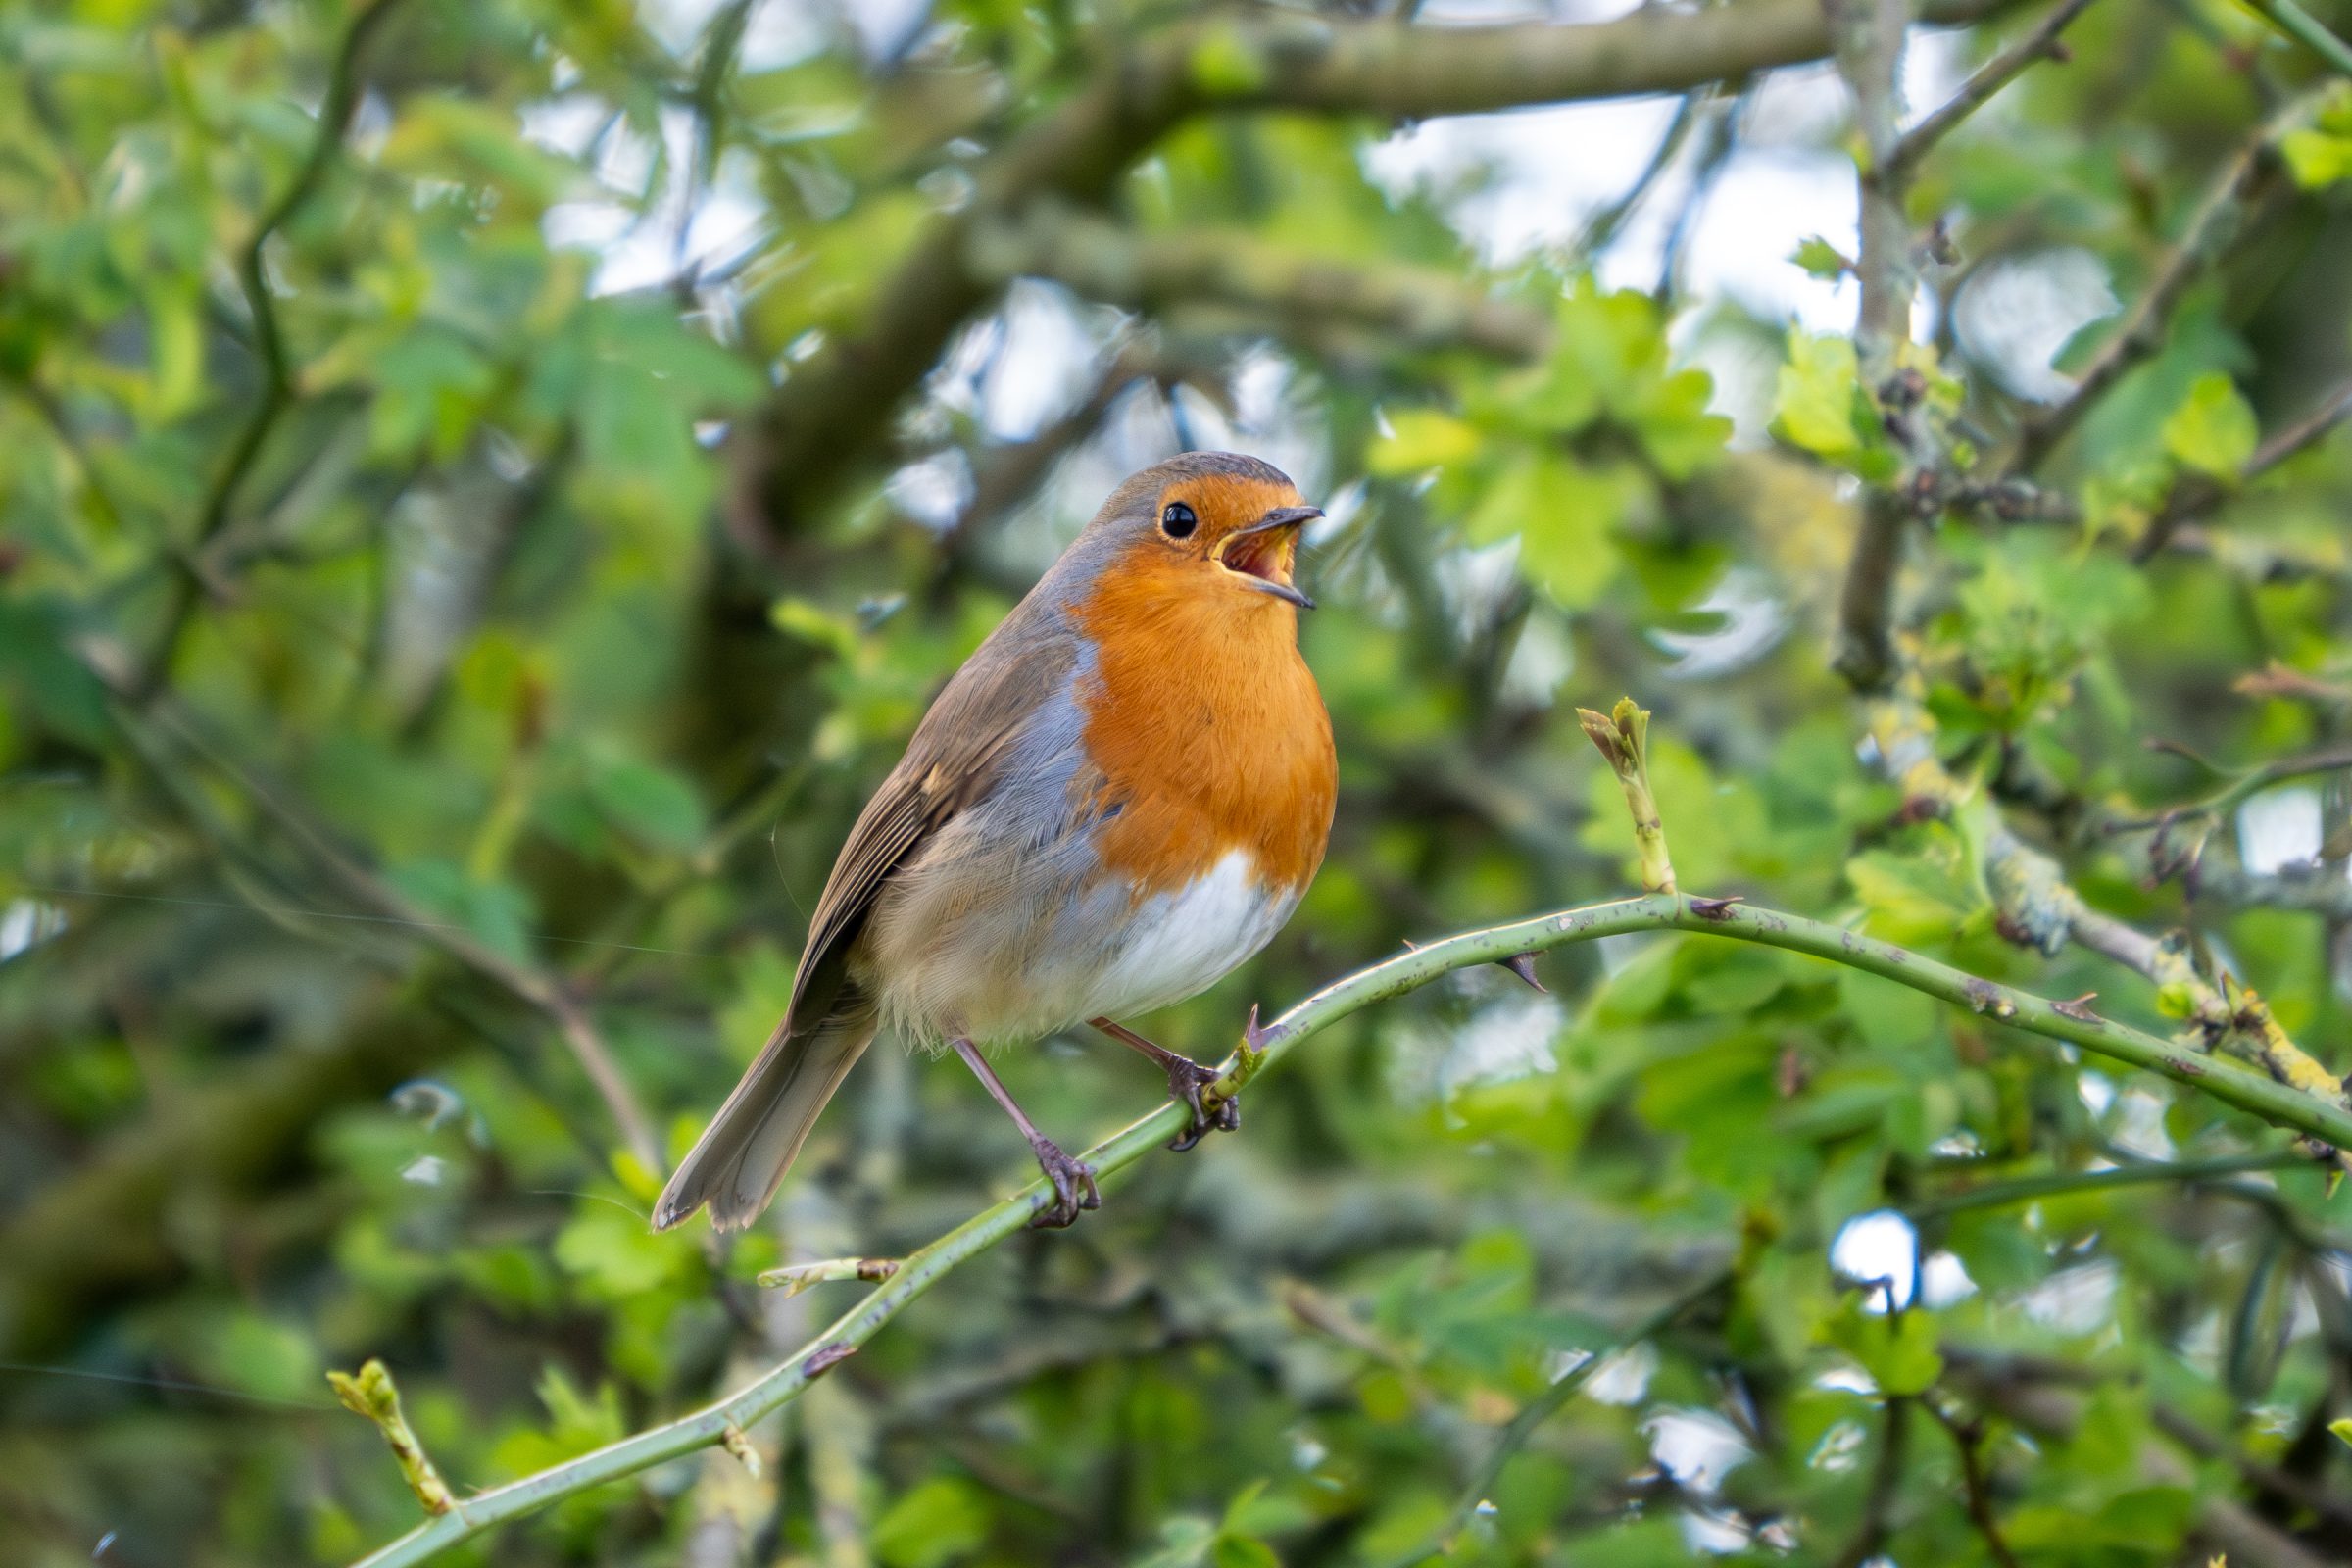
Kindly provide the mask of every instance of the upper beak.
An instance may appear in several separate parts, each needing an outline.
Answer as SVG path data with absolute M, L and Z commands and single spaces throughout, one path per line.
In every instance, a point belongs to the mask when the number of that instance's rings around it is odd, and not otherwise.
M 1246 541 L 1285 530 L 1295 531 L 1309 521 L 1324 516 L 1323 510 L 1312 506 L 1274 508 L 1256 522 L 1228 534 L 1217 551 L 1220 564 L 1224 564 L 1225 557 Z M 1246 576 L 1254 587 L 1290 602 L 1301 610 L 1313 610 L 1316 604 L 1311 598 L 1289 582 L 1246 568 L 1240 574 Z

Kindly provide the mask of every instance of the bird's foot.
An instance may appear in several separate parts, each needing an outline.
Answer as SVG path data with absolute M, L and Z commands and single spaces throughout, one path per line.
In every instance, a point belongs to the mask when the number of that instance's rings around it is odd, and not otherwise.
M 1216 1083 L 1220 1074 L 1214 1069 L 1179 1055 L 1170 1060 L 1167 1069 L 1171 1098 L 1190 1107 L 1189 1123 L 1168 1146 L 1174 1152 L 1190 1150 L 1212 1130 L 1239 1130 L 1240 1112 L 1237 1094 L 1223 1097 L 1211 1107 L 1203 1105 L 1204 1091 Z
M 1102 1200 L 1093 1166 L 1062 1152 L 1056 1145 L 1041 1137 L 1033 1141 L 1033 1150 L 1042 1172 L 1054 1191 L 1054 1202 L 1032 1217 L 1030 1228 L 1065 1228 L 1075 1223 L 1080 1211 L 1100 1208 Z

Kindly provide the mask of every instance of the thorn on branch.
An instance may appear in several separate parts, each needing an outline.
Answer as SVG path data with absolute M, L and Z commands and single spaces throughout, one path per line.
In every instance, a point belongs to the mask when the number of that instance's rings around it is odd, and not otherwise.
M 1630 697 L 1622 697 L 1607 716 L 1584 708 L 1577 710 L 1581 726 L 1610 765 L 1622 787 L 1633 819 L 1642 886 L 1646 893 L 1676 893 L 1676 884 L 1662 825 L 1647 772 L 1646 736 L 1650 712 L 1639 707 Z
M 1732 895 L 1720 898 L 1709 898 L 1695 897 L 1690 900 L 1690 911 L 1702 918 L 1721 921 L 1728 918 L 1731 908 L 1743 901 L 1743 895 Z
M 355 1375 L 329 1370 L 326 1378 L 342 1406 L 371 1421 L 383 1435 L 410 1489 L 429 1515 L 439 1516 L 457 1510 L 456 1499 L 406 1420 L 392 1375 L 380 1359 L 369 1358 Z
M 1500 965 L 1538 992 L 1548 994 L 1548 990 L 1538 977 L 1534 966 L 1535 953 L 1523 952 L 1501 961 Z
M 858 1346 L 845 1342 L 837 1342 L 820 1347 L 808 1357 L 804 1368 L 806 1379 L 812 1381 L 858 1353 Z
M 2093 990 L 2071 1000 L 2056 1001 L 2051 1004 L 2053 1010 L 2076 1021 L 2094 1024 L 2103 1021 L 2088 1005 L 2099 994 Z

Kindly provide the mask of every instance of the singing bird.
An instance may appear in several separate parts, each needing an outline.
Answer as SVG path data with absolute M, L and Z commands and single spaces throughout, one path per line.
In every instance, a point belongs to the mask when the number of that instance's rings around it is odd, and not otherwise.
M 1177 1148 L 1236 1119 L 1230 1101 L 1204 1115 L 1201 1092 L 1215 1073 L 1118 1023 L 1199 994 L 1261 949 L 1289 918 L 1323 858 L 1336 798 L 1336 756 L 1327 712 L 1298 646 L 1298 612 L 1313 604 L 1292 581 L 1301 526 L 1321 514 L 1276 467 L 1234 453 L 1189 453 L 1140 472 L 1116 489 L 1075 542 L 945 687 L 849 835 L 818 903 L 784 1018 L 660 1197 L 653 1224 L 667 1229 L 708 1203 L 717 1229 L 746 1226 L 771 1200 L 824 1105 L 882 1026 L 956 1052 L 1024 1134 L 1055 1197 L 1032 1223 L 1064 1226 L 1100 1202 L 1093 1170 L 1043 1136 L 997 1078 L 982 1048 L 1041 1038 L 1085 1022 L 1152 1059 L 1194 1114 Z

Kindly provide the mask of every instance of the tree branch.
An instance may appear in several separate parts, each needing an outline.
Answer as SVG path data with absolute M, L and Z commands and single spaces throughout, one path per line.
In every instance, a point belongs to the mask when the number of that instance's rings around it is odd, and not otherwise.
M 2247 4 L 2279 31 L 2303 44 L 2340 74 L 2352 76 L 2352 47 L 2292 0 L 2246 0 Z
M 2133 553 L 2133 560 L 2143 564 L 2171 546 L 2184 524 L 2215 512 L 2234 492 L 2204 471 L 2184 469 L 2172 483 Z M 2252 480 L 2324 438 L 2352 414 L 2352 381 L 2333 388 L 2303 417 L 2262 442 L 2237 475 L 2240 484 Z
M 341 1031 L 323 1049 L 270 1052 L 218 1080 L 180 1088 L 157 1101 L 153 1110 L 109 1136 L 56 1180 L 27 1195 L 0 1231 L 0 1355 L 26 1359 L 45 1355 L 88 1326 L 93 1303 L 174 1277 L 186 1264 L 184 1250 L 167 1236 L 161 1218 L 173 1203 L 209 1192 L 242 1192 L 279 1171 L 333 1106 L 382 1095 L 407 1079 L 428 1073 L 458 1047 L 453 1032 L 370 1016 Z
M 2337 921 L 2352 920 L 2352 881 L 2346 878 L 2340 866 L 2330 869 L 2315 866 L 2304 874 L 2278 873 L 2264 875 L 2246 871 L 2241 865 L 2198 863 L 2194 879 L 2194 898 L 2229 908 L 2272 908 L 2311 914 Z
M 2236 1444 L 2205 1429 L 2174 1406 L 2157 1401 L 2149 1411 L 2155 1427 L 2200 1458 L 2230 1464 L 2249 1485 L 2305 1508 L 2342 1530 L 2352 1530 L 2352 1499 L 2328 1489 L 2325 1483 L 2280 1468 L 2251 1455 Z
M 2223 254 L 2241 230 L 2247 209 L 2270 190 L 2275 173 L 2273 153 L 2281 138 L 2308 122 L 2328 94 L 2317 90 L 2300 94 L 2271 118 L 2226 165 L 2195 207 L 2180 239 L 2160 256 L 2146 287 L 2134 301 L 2116 333 L 2105 342 L 2066 398 L 2026 419 L 2003 470 L 2004 476 L 2021 476 L 2036 469 L 2125 372 L 2160 349 L 2172 311 L 2194 280 Z
M 1728 938 L 1799 953 L 1874 974 L 2009 1026 L 2160 1074 L 2272 1123 L 2334 1145 L 2352 1147 L 2352 1112 L 2229 1062 L 2059 1003 L 1962 972 L 1900 947 L 1804 917 L 1717 900 L 1656 894 L 1461 934 L 1412 951 L 1328 986 L 1258 1030 L 1225 1062 L 1208 1098 L 1221 1100 L 1343 1018 L 1456 970 L 1607 936 L 1672 930 Z M 466 1500 L 464 1513 L 431 1520 L 363 1560 L 359 1568 L 392 1568 L 425 1561 L 450 1545 L 579 1492 L 722 1441 L 727 1429 L 746 1427 L 795 1398 L 818 1377 L 859 1348 L 912 1301 L 957 1266 L 1017 1233 L 1055 1200 L 1041 1179 L 903 1259 L 897 1273 L 789 1360 L 725 1400 Z M 1091 1149 L 1082 1157 L 1103 1177 L 1122 1171 L 1170 1140 L 1191 1112 L 1170 1102 Z
M 2219 987 L 2205 980 L 2184 944 L 2151 937 L 2089 906 L 2069 883 L 2055 860 L 2026 844 L 1995 816 L 1984 837 L 1984 869 L 2004 937 L 2053 956 L 2071 940 L 2134 970 L 2158 985 L 2160 1005 L 2189 1017 L 2210 1047 L 2230 1046 L 2253 1057 L 2280 1084 L 2339 1107 L 2347 1102 L 2344 1084 L 2288 1039 L 2259 997 L 2225 975 Z M 1914 688 L 1876 703 L 1871 725 L 1871 739 L 1909 800 L 1948 812 L 1961 807 L 1971 792 L 1947 771 L 1935 752 L 1936 727 Z M 1917 687 L 1916 673 L 1904 676 L 1907 689 Z
M 2311 1163 L 2307 1154 L 2281 1152 L 2224 1156 L 2192 1161 L 2152 1161 L 2093 1171 L 2068 1171 L 1960 1187 L 1905 1206 L 1904 1213 L 1915 1219 L 1928 1219 L 1979 1208 L 2003 1206 L 2053 1197 L 2157 1183 L 2194 1184 L 2239 1174 L 2285 1169 Z
M 1605 24 L 1420 27 L 1401 23 L 1264 12 L 1202 19 L 1112 49 L 1089 80 L 976 168 L 974 201 L 962 211 L 935 216 L 877 289 L 863 327 L 835 337 L 780 385 L 760 418 L 745 476 L 764 502 L 769 528 L 788 533 L 849 481 L 897 403 L 926 375 L 959 323 L 986 301 L 990 284 L 966 264 L 970 234 L 1044 196 L 1096 202 L 1144 150 L 1190 118 L 1225 110 L 1283 109 L 1401 119 L 1669 92 L 1823 57 L 1830 35 L 1816 0 L 1746 0 L 1691 13 L 1650 7 Z M 1940 24 L 1965 24 L 1996 13 L 2011 0 L 1927 0 L 1920 17 Z
M 268 436 L 292 400 L 290 368 L 266 268 L 267 244 L 314 195 L 340 152 L 360 100 L 359 64 L 361 52 L 402 0 L 368 0 L 348 27 L 331 70 L 313 143 L 293 181 L 262 217 L 237 263 L 237 273 L 252 318 L 255 350 L 262 373 L 261 395 L 238 433 L 202 505 L 193 548 L 200 551 L 225 527 L 236 493 L 253 466 Z M 151 673 L 169 667 L 200 586 L 192 567 L 180 574 L 150 667 Z
M 1899 159 L 1900 76 L 1908 16 L 1907 0 L 1821 0 L 1832 29 L 1838 67 L 1850 91 L 1858 139 L 1859 247 L 1855 268 L 1861 290 L 1855 344 L 1861 378 L 1909 448 L 1909 418 L 1898 416 L 1887 404 L 1902 351 L 1910 342 L 1910 317 L 1918 281 L 1907 210 L 1908 169 Z M 1893 600 L 1913 509 L 1905 495 L 1907 474 L 1892 483 L 1871 486 L 1864 496 L 1857 538 L 1840 593 L 1839 641 L 1834 667 L 1860 691 L 1880 690 L 1897 669 L 1892 641 Z
M 1544 312 L 1461 283 L 1454 273 L 1389 263 L 1351 263 L 1304 254 L 1238 229 L 1188 229 L 1176 232 L 1141 232 L 1057 203 L 1040 202 L 1005 220 L 975 227 L 966 255 L 977 274 L 1000 282 L 1026 274 L 1053 278 L 1096 299 L 1151 311 L 1190 302 L 1217 303 L 1266 313 L 1280 321 L 1336 322 L 1377 330 L 1385 341 L 1409 349 L 1467 347 L 1515 362 L 1539 358 L 1550 342 L 1550 321 Z
M 215 743 L 166 692 L 138 694 L 112 650 L 92 645 L 79 650 L 81 661 L 114 694 L 109 715 L 152 768 L 168 774 L 169 762 L 147 726 L 159 728 L 227 781 L 358 903 L 470 968 L 550 1019 L 604 1102 L 628 1148 L 649 1171 L 659 1173 L 664 1166 L 661 1145 L 588 1011 L 560 977 L 535 964 L 508 956 L 453 923 L 434 919 L 346 849 L 330 830 L 294 806 L 285 793 Z
M 2044 59 L 2064 61 L 2070 57 L 2059 35 L 2095 0 L 2062 0 L 2034 28 L 1972 74 L 1946 102 L 1904 133 L 1888 155 L 1886 168 L 1892 178 L 1906 179 L 1930 151 L 2007 84 L 2034 63 Z
M 1835 1560 L 1836 1568 L 1857 1568 L 1877 1555 L 1892 1530 L 1892 1512 L 1899 1498 L 1903 1467 L 1907 1456 L 1909 1417 L 1914 1397 L 1896 1395 L 1886 1397 L 1884 1431 L 1859 1524 L 1851 1540 Z
M 1952 1438 L 1962 1471 L 1965 1506 L 1997 1568 L 2019 1568 L 2018 1560 L 1999 1531 L 1984 1470 L 1982 1448 L 1984 1435 L 1980 1421 L 1958 1419 L 1928 1398 L 1922 1404 Z

